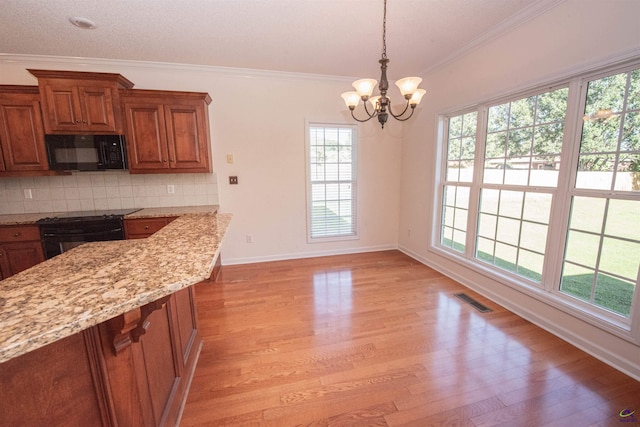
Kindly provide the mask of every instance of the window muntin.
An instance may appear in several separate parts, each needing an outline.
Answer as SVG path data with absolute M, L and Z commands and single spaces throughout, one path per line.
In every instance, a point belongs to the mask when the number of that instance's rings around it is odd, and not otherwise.
M 355 237 L 357 233 L 356 206 L 356 131 L 354 126 L 310 124 L 308 130 L 308 170 L 309 180 L 308 185 L 309 201 L 309 236 L 310 240 L 333 238 Z

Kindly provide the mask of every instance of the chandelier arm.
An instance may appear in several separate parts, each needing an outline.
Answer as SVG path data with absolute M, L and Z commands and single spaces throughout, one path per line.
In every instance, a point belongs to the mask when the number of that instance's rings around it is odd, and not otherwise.
M 367 101 L 364 101 L 363 104 L 366 114 L 371 118 L 375 117 L 376 116 L 378 112 L 375 108 L 373 112 L 370 112 L 367 106 Z
M 410 104 L 409 100 L 407 100 L 403 111 L 399 114 L 395 115 L 392 111 L 390 102 L 388 106 L 389 112 L 395 119 L 402 121 L 405 121 L 399 118 L 404 115 L 408 109 L 410 105 Z M 413 110 L 412 113 L 410 114 L 413 114 Z
M 356 117 L 354 113 L 354 109 L 350 109 L 351 115 L 353 119 L 359 122 L 366 122 L 373 118 L 377 116 L 377 112 L 372 115 L 367 112 L 368 116 L 366 119 L 360 119 Z
M 415 110 L 415 106 L 414 108 L 412 105 L 410 114 L 406 117 L 405 118 L 401 118 L 402 114 L 401 114 L 398 116 L 392 115 L 396 120 L 401 121 L 405 121 L 411 118 Z M 406 107 L 404 112 L 403 110 L 403 115 L 406 111 Z

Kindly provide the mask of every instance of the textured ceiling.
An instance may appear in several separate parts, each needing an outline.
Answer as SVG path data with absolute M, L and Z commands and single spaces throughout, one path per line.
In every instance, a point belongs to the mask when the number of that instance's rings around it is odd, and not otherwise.
M 27 0 L 0 0 L 0 53 L 64 56 L 179 63 L 343 76 L 378 76 L 382 44 L 383 0 Z M 390 60 L 389 80 L 421 73 L 498 30 L 515 25 L 561 0 L 387 0 L 387 54 Z M 92 20 L 99 26 L 93 30 L 83 30 L 71 25 L 67 18 L 78 16 Z

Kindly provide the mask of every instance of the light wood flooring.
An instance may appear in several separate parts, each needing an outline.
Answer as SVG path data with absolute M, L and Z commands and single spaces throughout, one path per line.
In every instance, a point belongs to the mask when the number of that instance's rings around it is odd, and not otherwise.
M 433 270 L 396 251 L 372 253 L 223 267 L 219 282 L 197 286 L 199 325 L 204 344 L 182 419 L 181 426 L 254 425 L 277 426 L 396 426 L 400 425 L 503 426 L 603 426 L 640 425 L 640 383 Z M 483 314 L 453 295 L 462 291 L 494 310 Z M 634 415 L 620 417 L 623 409 L 638 410 Z

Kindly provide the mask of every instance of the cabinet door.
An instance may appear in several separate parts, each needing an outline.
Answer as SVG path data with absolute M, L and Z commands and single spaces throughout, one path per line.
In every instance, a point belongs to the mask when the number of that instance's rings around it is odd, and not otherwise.
M 44 261 L 44 253 L 40 242 L 21 242 L 19 243 L 6 243 L 2 245 L 2 250 L 0 253 L 0 257 L 3 258 L 0 265 L 2 266 L 2 273 L 5 278 L 18 273 Z
M 170 164 L 172 169 L 189 172 L 209 172 L 209 134 L 204 102 L 190 104 L 180 103 L 165 104 L 164 108 Z
M 162 104 L 148 102 L 124 102 L 124 108 L 127 132 L 126 137 L 130 172 L 169 169 L 169 159 L 166 140 L 165 119 Z
M 170 308 L 174 317 L 173 323 L 175 340 L 179 355 L 179 360 L 180 374 L 182 375 L 184 370 L 188 367 L 190 358 L 193 357 L 193 353 L 198 351 L 197 317 L 194 286 L 176 292 L 172 297 L 170 301 Z
M 174 407 L 177 389 L 180 383 L 180 378 L 174 352 L 175 346 L 171 332 L 170 318 L 167 303 L 162 308 L 152 313 L 145 321 L 146 333 L 140 337 L 140 346 L 136 346 L 136 370 L 145 374 L 142 384 L 148 387 L 152 416 L 155 425 L 175 425 L 175 421 L 171 423 L 167 423 L 168 418 L 175 418 L 175 411 Z
M 7 263 L 7 259 L 5 249 L 4 251 L 3 245 L 0 245 L 0 280 L 9 277 L 9 267 Z
M 40 171 L 49 169 L 45 149 L 42 118 L 40 110 L 39 96 L 35 94 L 5 94 L 0 99 L 0 143 L 2 151 L 0 158 L 0 164 L 4 164 L 2 170 L 9 172 L 30 171 Z
M 63 82 L 55 85 L 49 84 L 44 85 L 41 89 L 44 96 L 44 115 L 44 125 L 46 133 L 63 132 L 79 132 L 82 128 L 82 116 L 78 88 L 72 83 L 67 83 Z
M 75 132 L 114 133 L 119 132 L 114 112 L 114 98 L 113 89 L 108 84 L 103 85 L 97 82 L 80 86 L 74 79 L 67 81 L 58 81 L 46 84 L 43 87 L 46 98 L 47 113 L 45 117 L 45 128 L 48 133 L 65 132 Z
M 2 153 L 2 140 L 3 138 L 0 134 L 0 172 L 5 172 L 6 170 L 4 159 Z
M 83 86 L 79 88 L 80 103 L 82 110 L 82 127 L 84 131 L 99 132 L 116 132 L 117 128 L 114 112 L 114 101 L 111 87 L 96 84 L 89 86 Z

